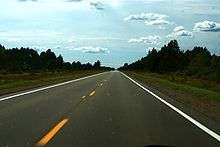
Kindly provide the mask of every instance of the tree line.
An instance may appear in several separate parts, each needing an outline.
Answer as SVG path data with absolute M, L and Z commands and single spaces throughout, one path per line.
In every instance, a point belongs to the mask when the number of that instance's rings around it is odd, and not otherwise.
M 97 61 L 93 64 L 89 63 L 83 64 L 79 61 L 70 63 L 71 62 L 64 62 L 62 55 L 56 56 L 54 52 L 53 52 L 49 49 L 38 54 L 38 52 L 33 49 L 29 48 L 25 48 L 21 47 L 20 49 L 18 48 L 7 49 L 2 45 L 0 43 L 0 72 L 11 72 L 13 73 L 18 72 L 22 72 L 43 71 L 50 71 L 79 70 L 112 70 L 112 68 L 103 66 L 101 66 L 101 62 L 99 60 Z
M 131 64 L 125 63 L 124 66 L 120 67 L 119 70 L 136 70 L 152 72 L 163 74 L 176 73 L 180 73 L 189 76 L 195 76 L 203 79 L 220 81 L 220 56 L 214 55 L 216 54 L 211 54 L 206 47 L 200 47 L 196 46 L 191 50 L 185 50 L 187 51 L 180 50 L 177 40 L 172 40 L 166 45 L 165 45 L 159 50 L 158 51 L 154 48 L 148 52 L 148 54 L 144 57 L 139 60 L 132 63 Z

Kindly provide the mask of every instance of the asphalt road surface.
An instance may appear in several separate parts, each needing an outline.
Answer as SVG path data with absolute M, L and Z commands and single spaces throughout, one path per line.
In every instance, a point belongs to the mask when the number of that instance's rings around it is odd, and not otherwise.
M 109 72 L 73 82 L 66 83 L 60 85 L 10 97 L 6 96 L 0 98 L 0 147 L 5 147 L 17 146 L 21 147 L 30 146 L 72 147 L 115 147 L 119 146 L 128 147 L 162 146 L 187 147 L 209 147 L 220 146 L 218 139 L 218 133 L 215 139 L 211 134 L 214 132 L 206 132 L 159 100 L 119 72 Z

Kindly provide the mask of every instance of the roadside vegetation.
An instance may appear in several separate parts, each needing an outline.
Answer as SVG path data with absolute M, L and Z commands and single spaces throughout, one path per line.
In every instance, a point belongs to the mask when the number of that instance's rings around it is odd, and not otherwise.
M 79 62 L 64 62 L 62 55 L 57 56 L 49 49 L 46 51 L 39 54 L 35 50 L 28 48 L 23 48 L 17 49 L 19 48 L 6 49 L 4 46 L 0 45 L 0 95 L 18 91 L 56 83 L 74 79 L 85 76 L 109 70 L 113 70 L 113 68 L 102 66 L 99 60 L 93 64 L 89 63 L 83 64 Z
M 125 63 L 124 66 L 119 68 L 120 70 L 124 70 L 141 71 L 157 73 L 162 74 L 177 74 L 191 77 L 195 77 L 200 79 L 209 80 L 213 81 L 220 82 L 220 56 L 214 55 L 216 54 L 211 55 L 211 54 L 206 47 L 195 47 L 191 50 L 183 51 L 180 50 L 177 40 L 173 40 L 168 43 L 168 45 L 164 45 L 159 51 L 153 48 L 152 50 L 148 52 L 147 56 L 146 56 L 139 60 L 130 64 Z
M 191 107 L 202 112 L 207 115 L 216 120 L 220 121 L 220 60 L 220 56 L 215 55 L 210 53 L 206 48 L 202 47 L 195 47 L 191 50 L 181 51 L 176 40 L 172 40 L 168 45 L 164 45 L 160 50 L 152 49 L 146 56 L 139 60 L 130 64 L 125 63 L 124 65 L 118 69 L 125 72 L 132 77 L 144 83 L 150 87 L 158 91 L 175 100 Z

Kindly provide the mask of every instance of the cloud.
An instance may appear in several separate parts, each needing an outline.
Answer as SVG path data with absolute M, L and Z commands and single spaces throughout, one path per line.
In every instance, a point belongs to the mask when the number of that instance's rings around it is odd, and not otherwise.
M 142 14 L 138 14 L 127 16 L 129 17 L 124 18 L 125 21 L 145 21 L 143 22 L 147 25 L 164 25 L 169 24 L 171 23 L 167 20 L 165 20 L 169 17 L 167 15 L 155 13 L 140 13 Z
M 97 10 L 104 10 L 104 4 L 102 2 L 98 1 L 93 1 L 89 3 L 91 7 L 96 9 Z
M 177 26 L 179 27 L 175 27 L 173 31 L 176 32 L 182 31 L 186 29 L 182 26 Z
M 80 2 L 85 0 L 64 0 L 62 1 L 69 2 Z M 36 2 L 40 0 L 38 0 L 18 0 L 16 1 L 23 2 L 31 1 Z
M 97 47 L 87 46 L 89 47 L 81 47 L 73 49 L 74 50 L 76 50 L 81 51 L 85 53 L 98 54 L 106 54 L 110 52 L 107 48 Z
M 153 20 L 164 19 L 168 17 L 168 16 L 160 14 L 154 13 L 143 13 L 139 14 L 131 15 L 125 18 L 126 21 L 133 20 L 141 20 L 139 21 Z
M 18 0 L 16 1 L 23 2 L 32 1 L 33 2 L 37 2 L 39 0 Z
M 95 9 L 98 10 L 104 10 L 104 4 L 102 2 L 98 1 L 95 1 L 91 0 L 89 1 L 88 2 L 88 3 L 90 7 Z M 66 2 L 80 2 L 85 1 L 87 0 L 66 0 Z
M 209 21 L 205 20 L 207 21 L 199 22 L 195 23 L 193 30 L 196 31 L 200 31 L 215 32 L 219 32 L 220 30 L 220 23 L 218 23 L 213 21 Z
M 80 2 L 84 0 L 82 0 L 66 0 L 66 2 Z
M 152 44 L 158 44 L 156 45 L 160 44 L 159 40 L 162 38 L 159 36 L 148 36 L 146 37 L 134 38 L 129 40 L 128 42 L 131 43 L 137 43 Z
M 120 2 L 119 1 L 121 0 L 16 0 L 16 1 L 25 3 L 28 2 L 33 2 L 31 1 L 38 2 L 44 5 L 40 5 L 43 7 L 47 10 L 49 9 L 47 8 L 52 8 L 53 11 L 54 9 L 55 8 L 60 10 L 64 10 L 63 9 L 67 11 L 70 10 L 72 11 L 74 9 L 72 8 L 80 10 L 84 9 L 89 10 L 87 9 L 100 10 L 105 10 L 107 8 L 114 8 L 118 6 Z
M 170 22 L 166 20 L 161 19 L 161 21 L 159 18 L 158 20 L 146 21 L 145 22 L 146 25 L 163 25 L 170 24 Z
M 193 33 L 189 31 L 185 30 L 186 29 L 182 26 L 179 26 L 174 28 L 172 33 L 166 36 L 169 38 L 184 37 L 193 37 Z

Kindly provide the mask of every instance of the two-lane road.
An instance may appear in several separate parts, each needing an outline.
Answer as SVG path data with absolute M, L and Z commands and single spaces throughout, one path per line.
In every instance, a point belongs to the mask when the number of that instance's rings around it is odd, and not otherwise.
M 67 147 L 71 146 L 80 147 L 91 146 L 89 147 L 118 146 L 128 146 L 137 147 L 153 145 L 184 146 L 198 147 L 202 146 L 206 147 L 211 146 L 220 146 L 219 141 L 215 138 L 188 120 L 144 90 L 135 84 L 120 72 L 108 72 L 99 75 L 76 81 L 40 90 L 36 92 L 26 94 L 0 101 L 0 147 L 21 146 L 48 146 Z

